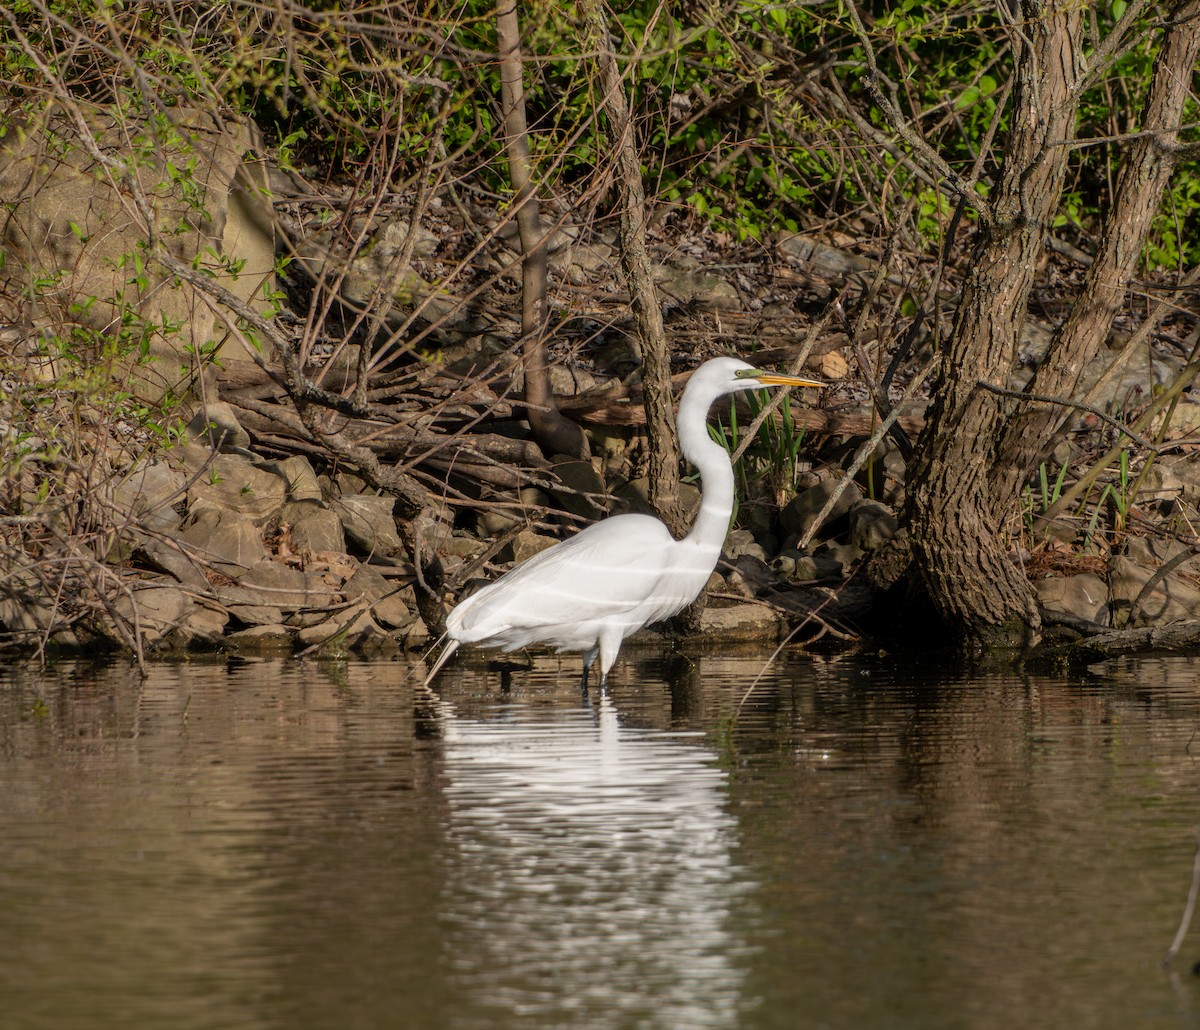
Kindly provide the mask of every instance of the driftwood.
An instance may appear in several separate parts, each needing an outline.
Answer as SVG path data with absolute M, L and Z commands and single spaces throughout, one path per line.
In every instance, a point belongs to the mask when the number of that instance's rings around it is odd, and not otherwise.
M 1057 664 L 1074 665 L 1086 665 L 1113 658 L 1150 651 L 1173 651 L 1200 645 L 1200 620 L 1191 620 L 1164 626 L 1119 630 L 1102 630 L 1082 640 L 1061 644 L 1050 645 L 1038 651 L 1037 659 Z

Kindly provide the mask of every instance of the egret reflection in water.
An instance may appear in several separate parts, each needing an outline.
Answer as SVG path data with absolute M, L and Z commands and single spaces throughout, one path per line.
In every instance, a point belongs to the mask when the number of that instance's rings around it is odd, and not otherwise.
M 713 753 L 680 735 L 623 726 L 607 696 L 594 708 L 536 710 L 517 704 L 498 706 L 494 720 L 461 718 L 450 703 L 440 702 L 444 730 L 448 839 L 453 850 L 443 906 L 449 924 L 450 961 L 467 1010 L 481 1022 L 510 1013 L 552 1025 L 585 1017 L 590 1025 L 733 1026 L 741 998 L 745 945 L 734 938 L 730 916 L 752 887 L 731 860 L 737 825 L 727 810 L 726 774 L 715 766 Z

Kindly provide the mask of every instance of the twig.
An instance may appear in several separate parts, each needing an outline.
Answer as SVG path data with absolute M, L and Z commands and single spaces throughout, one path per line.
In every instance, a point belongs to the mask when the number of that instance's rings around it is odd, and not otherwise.
M 1194 857 L 1191 882 L 1180 924 L 1173 940 L 1162 962 L 1163 969 L 1168 969 L 1181 948 L 1190 926 L 1193 916 L 1197 899 L 1197 895 L 1200 891 L 1200 830 L 1196 832 L 1197 844 Z
M 1136 597 L 1126 620 L 1126 626 L 1132 626 L 1140 612 L 1143 602 L 1162 581 L 1177 567 L 1195 558 L 1200 552 L 1200 544 L 1195 544 L 1165 562 L 1154 572 L 1143 586 Z
M 984 380 L 977 380 L 977 386 L 995 395 L 1031 403 L 1041 403 L 1072 408 L 1088 412 L 1112 427 L 1142 448 L 1154 453 L 1159 453 L 1162 448 L 1140 436 L 1126 424 L 1114 418 L 1095 406 L 1085 402 L 1007 389 Z
M 920 369 L 909 384 L 900 400 L 882 421 L 870 438 L 861 445 L 845 473 L 807 529 L 795 545 L 798 550 L 805 550 L 813 536 L 829 515 L 852 479 L 863 466 L 896 421 L 904 405 L 922 385 L 936 362 L 936 357 Z

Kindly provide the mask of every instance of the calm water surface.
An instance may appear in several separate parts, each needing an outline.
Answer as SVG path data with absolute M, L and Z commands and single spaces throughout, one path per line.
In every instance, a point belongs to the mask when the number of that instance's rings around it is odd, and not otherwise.
M 1193 658 L 1148 659 L 1106 666 L 1077 681 L 1013 676 L 974 679 L 882 661 L 786 655 L 763 672 L 766 654 L 682 658 L 636 650 L 618 664 L 609 693 L 580 702 L 577 661 L 546 657 L 505 679 L 480 663 L 457 663 L 431 697 L 420 694 L 407 663 L 252 661 L 155 665 L 144 682 L 126 665 L 0 669 L 0 1026 L 7 1028 L 409 1027 L 416 1028 L 1192 1027 L 1200 1024 L 1200 925 L 1189 935 L 1171 976 L 1158 966 L 1183 913 L 1200 817 L 1200 664 Z

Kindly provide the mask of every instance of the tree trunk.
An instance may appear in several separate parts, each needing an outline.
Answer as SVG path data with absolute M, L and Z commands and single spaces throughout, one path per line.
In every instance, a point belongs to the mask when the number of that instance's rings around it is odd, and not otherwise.
M 545 335 L 547 312 L 547 254 L 529 147 L 523 84 L 523 66 L 516 0 L 501 0 L 495 12 L 505 147 L 514 193 L 514 208 L 522 250 L 522 341 L 526 414 L 535 438 L 546 454 L 566 454 L 580 458 L 588 452 L 586 440 L 581 428 L 559 413 L 550 387 Z
M 1060 198 L 1069 150 L 1061 141 L 1072 139 L 1078 101 L 1075 90 L 1080 74 L 1082 10 L 1070 0 L 1023 0 L 1011 37 L 1017 53 L 1011 124 L 1004 164 L 992 199 L 993 223 L 981 232 L 942 363 L 927 426 L 919 439 L 909 479 L 907 510 L 914 564 L 938 612 L 968 645 L 987 649 L 1022 647 L 1036 643 L 1041 625 L 1034 594 L 1022 570 L 1009 560 L 997 531 L 1010 497 L 993 495 L 991 478 L 1004 417 L 1003 402 L 977 385 L 1011 366 L 1048 226 Z
M 603 97 L 602 102 L 615 155 L 615 180 L 619 198 L 619 247 L 621 263 L 630 290 L 632 311 L 641 347 L 649 458 L 649 500 L 676 539 L 686 535 L 687 527 L 679 495 L 679 452 L 672 396 L 670 358 L 658 295 L 645 242 L 646 206 L 639 155 L 635 144 L 624 84 L 614 55 L 601 5 L 594 0 L 581 4 L 596 40 Z
M 1130 130 L 1145 133 L 1130 143 L 1097 252 L 1089 268 L 1083 288 L 1028 388 L 1028 392 L 1049 396 L 1074 396 L 1082 372 L 1099 354 L 1113 320 L 1122 307 L 1127 282 L 1132 278 L 1176 163 L 1174 151 L 1194 69 L 1200 52 L 1200 0 L 1185 0 L 1174 6 L 1155 64 L 1152 86 L 1143 110 L 1141 125 Z M 1073 412 L 1066 408 L 1025 406 L 1011 417 L 1004 434 L 993 486 L 998 497 L 1015 496 Z

